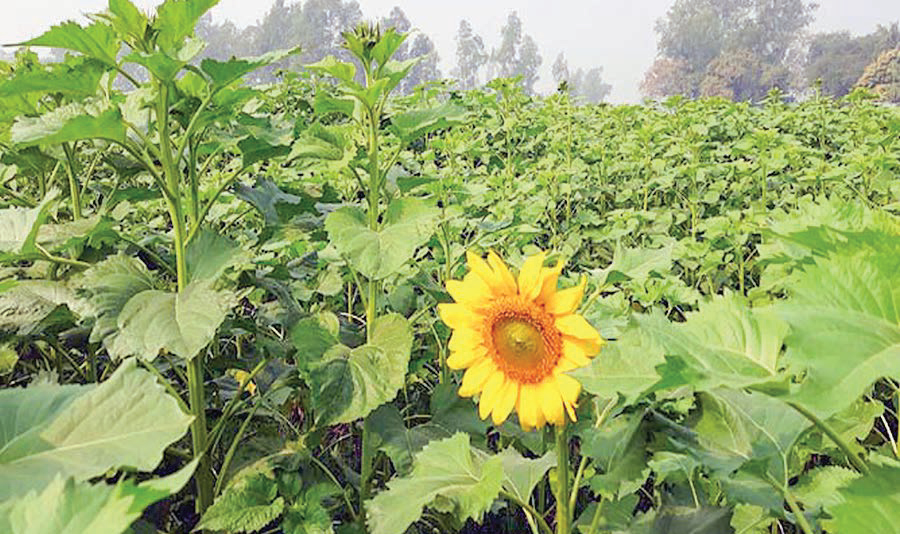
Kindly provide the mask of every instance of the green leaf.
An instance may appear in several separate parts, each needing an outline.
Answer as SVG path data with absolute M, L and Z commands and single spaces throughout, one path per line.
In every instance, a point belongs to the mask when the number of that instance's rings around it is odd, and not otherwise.
M 8 332 L 20 336 L 32 336 L 51 330 L 56 330 L 61 326 L 71 327 L 74 319 L 70 311 L 84 312 L 73 292 L 62 282 L 50 280 L 22 280 L 0 294 L 0 332 Z
M 658 514 L 650 534 L 733 534 L 734 530 L 731 526 L 732 511 L 730 508 L 706 507 L 697 508 L 668 506 L 663 508 Z
M 809 512 L 841 504 L 843 500 L 838 492 L 840 488 L 846 486 L 852 481 L 860 477 L 859 473 L 850 469 L 835 465 L 829 465 L 815 468 L 803 474 L 796 485 L 791 489 L 798 501 L 804 505 L 804 509 Z
M 672 266 L 673 242 L 658 249 L 627 248 L 622 245 L 621 241 L 617 241 L 612 263 L 598 272 L 602 284 L 616 283 L 630 279 L 642 283 L 646 281 L 652 273 L 664 274 L 670 271 Z
M 103 109 L 90 105 L 86 106 L 78 101 L 57 108 L 38 117 L 19 117 L 11 128 L 11 140 L 23 147 L 38 144 L 56 144 L 87 139 L 105 139 L 125 143 L 126 131 L 119 108 Z
M 6 98 L 31 92 L 41 92 L 60 93 L 71 95 L 91 96 L 96 93 L 101 76 L 107 69 L 103 64 L 92 60 L 81 60 L 73 64 L 62 63 L 49 70 L 40 70 L 17 72 L 15 76 L 4 82 L 0 83 L 0 98 Z
M 203 281 L 211 283 L 217 281 L 222 274 L 230 267 L 240 263 L 245 257 L 243 250 L 237 243 L 226 237 L 209 230 L 201 230 L 186 247 L 186 262 L 189 282 L 196 282 Z
M 355 78 L 356 72 L 356 66 L 352 63 L 339 61 L 333 56 L 328 56 L 318 62 L 306 65 L 306 68 L 318 73 L 324 73 L 344 82 L 349 85 L 356 86 Z
M 332 525 L 333 521 L 329 512 L 322 503 L 323 499 L 341 493 L 332 485 L 319 483 L 312 486 L 305 490 L 297 500 L 286 510 L 282 526 L 286 534 L 335 534 Z
M 154 289 L 156 285 L 155 278 L 139 259 L 124 255 L 120 253 L 94 265 L 83 273 L 78 281 L 78 286 L 92 313 L 96 318 L 92 331 L 90 341 L 95 342 L 103 341 L 117 329 L 119 315 L 126 304 L 131 298 L 142 291 Z
M 195 27 L 201 16 L 218 3 L 220 0 L 167 0 L 157 8 L 157 16 L 152 26 L 157 30 L 157 42 L 164 52 L 173 55 L 181 46 L 185 38 L 193 33 Z
M 333 112 L 342 114 L 349 117 L 353 116 L 356 104 L 351 98 L 338 98 L 332 97 L 321 91 L 316 93 L 314 100 L 314 110 L 317 115 L 322 116 Z
M 215 87 L 223 87 L 241 78 L 245 75 L 257 69 L 268 65 L 300 52 L 300 47 L 290 49 L 274 50 L 260 56 L 251 58 L 235 58 L 225 61 L 220 61 L 213 58 L 204 58 L 199 67 L 210 77 Z
M 701 415 L 693 428 L 698 442 L 689 450 L 709 468 L 727 474 L 747 465 L 754 474 L 767 475 L 786 486 L 789 475 L 789 453 L 800 434 L 811 425 L 806 418 L 779 400 L 760 393 L 750 393 L 722 388 L 712 392 L 700 394 Z
M 697 390 L 710 389 L 718 386 L 741 387 L 768 382 L 776 378 L 777 361 L 788 327 L 772 311 L 764 309 L 751 309 L 743 299 L 731 294 L 702 304 L 699 311 L 689 314 L 685 323 L 676 324 L 670 323 L 659 314 L 636 316 L 642 332 L 650 337 L 664 349 L 666 355 L 676 356 L 684 361 L 699 377 L 690 384 Z M 668 365 L 657 369 L 664 381 L 669 370 Z
M 365 424 L 372 439 L 372 449 L 384 451 L 392 462 L 398 474 L 404 475 L 410 472 L 415 454 L 432 441 L 450 437 L 453 433 L 433 423 L 427 423 L 407 428 L 397 408 L 390 404 L 384 404 L 378 408 L 366 417 Z
M 413 469 L 409 476 L 391 480 L 385 490 L 366 503 L 367 521 L 372 534 L 403 534 L 410 525 L 419 518 L 425 506 L 431 505 L 439 498 L 445 500 L 441 504 L 442 509 L 449 509 L 460 522 L 470 518 L 479 521 L 499 493 L 503 480 L 502 459 L 496 455 L 483 460 L 473 453 L 466 434 L 459 433 L 447 439 L 431 442 L 415 457 Z
M 205 284 L 196 282 L 188 285 L 182 292 L 175 293 L 157 290 L 145 290 L 131 297 L 117 316 L 118 331 L 109 346 L 110 355 L 116 358 L 135 355 L 144 360 L 151 361 L 164 349 L 187 360 L 192 359 L 212 341 L 218 328 L 233 305 L 233 296 L 230 292 L 212 290 Z
M 300 213 L 311 207 L 314 203 L 310 197 L 304 197 L 284 192 L 270 179 L 262 178 L 257 178 L 256 183 L 251 187 L 239 183 L 235 185 L 235 192 L 236 196 L 251 204 L 263 215 L 266 225 L 276 225 L 287 222 L 293 214 Z
M 59 475 L 84 480 L 100 475 L 112 468 L 129 467 L 147 471 L 154 469 L 162 458 L 163 449 L 186 433 L 191 418 L 180 410 L 176 401 L 168 395 L 151 374 L 138 368 L 135 359 L 125 360 L 109 379 L 97 386 L 69 386 L 61 391 L 59 386 L 40 386 L 24 390 L 8 389 L 0 391 L 0 434 L 5 435 L 0 453 L 0 477 L 8 483 L 0 485 L 0 500 L 46 486 Z
M 116 30 L 125 35 L 129 35 L 139 38 L 143 38 L 146 32 L 147 18 L 130 0 L 109 0 L 109 14 L 108 19 Z
M 313 402 L 319 425 L 328 424 L 347 423 L 366 416 L 377 407 L 393 399 L 404 383 L 413 341 L 411 328 L 407 320 L 398 314 L 390 314 L 378 317 L 373 326 L 373 338 L 371 343 L 352 349 L 338 344 L 324 356 L 329 360 L 313 370 L 310 380 L 313 391 Z
M 291 339 L 297 351 L 298 365 L 305 369 L 319 362 L 327 351 L 339 343 L 339 322 L 337 317 L 329 312 L 322 312 L 315 315 L 301 319 L 291 330 Z
M 205 513 L 195 529 L 224 530 L 231 532 L 254 532 L 260 530 L 280 516 L 284 509 L 285 503 L 282 497 L 277 496 L 278 488 L 274 480 L 262 474 L 256 474 L 240 478 L 235 484 L 229 486 Z
M 123 57 L 123 62 L 131 62 L 143 66 L 156 78 L 166 83 L 174 81 L 180 70 L 184 67 L 186 63 L 160 52 L 147 53 L 136 51 Z
M 118 534 L 126 531 L 131 523 L 138 518 L 147 506 L 176 493 L 189 481 L 197 462 L 192 462 L 177 472 L 165 477 L 152 479 L 136 485 L 130 479 L 111 486 L 103 483 L 93 484 L 57 477 L 41 491 L 33 491 L 21 497 L 0 504 L 0 531 L 11 534 Z
M 26 46 L 41 46 L 59 48 L 76 51 L 100 61 L 111 66 L 116 66 L 116 59 L 119 48 L 119 42 L 112 27 L 99 21 L 87 27 L 83 27 L 71 20 L 52 27 L 52 28 L 40 36 L 20 44 Z
M 446 102 L 435 107 L 424 110 L 413 110 L 391 117 L 391 125 L 396 134 L 406 143 L 410 142 L 437 130 L 446 129 L 454 125 L 462 123 L 466 117 L 466 109 L 448 102 Z
M 512 447 L 508 447 L 497 455 L 501 460 L 503 468 L 504 478 L 503 487 L 524 502 L 528 502 L 534 489 L 550 468 L 557 466 L 557 460 L 555 452 L 551 451 L 536 459 L 529 459 L 524 457 Z
M 317 124 L 313 124 L 299 136 L 295 142 L 287 159 L 289 161 L 310 158 L 337 161 L 343 159 L 346 140 L 336 129 Z
M 614 341 L 603 347 L 601 351 L 592 361 L 590 365 L 574 370 L 568 374 L 580 381 L 585 391 L 603 398 L 613 398 L 620 394 L 624 395 L 626 404 L 633 404 L 646 391 L 661 379 L 655 368 L 665 362 L 662 350 L 633 328 L 626 332 L 621 339 Z
M 798 371 L 805 369 L 806 377 L 791 400 L 809 409 L 822 418 L 848 407 L 867 391 L 877 379 L 887 376 L 900 378 L 900 267 L 900 255 L 864 252 L 821 259 L 807 269 L 792 287 L 792 298 L 778 310 L 791 326 L 786 361 Z
M 629 528 L 635 520 L 635 510 L 639 499 L 637 495 L 630 494 L 622 496 L 619 500 L 604 501 L 600 510 L 600 518 L 594 531 L 590 528 L 597 510 L 597 503 L 590 503 L 581 514 L 574 525 L 583 534 L 587 534 L 599 532 L 603 533 L 610 531 L 618 534 L 626 532 L 644 532 L 642 531 L 630 531 Z
M 900 466 L 872 466 L 870 474 L 852 481 L 848 486 L 838 491 L 845 502 L 828 508 L 834 519 L 834 531 L 843 534 L 900 534 Z
M 584 453 L 594 459 L 595 465 L 601 473 L 591 478 L 590 482 L 592 489 L 608 498 L 616 498 L 636 490 L 646 478 L 647 461 L 646 446 L 646 433 L 642 424 L 644 412 L 640 411 L 621 415 L 607 422 L 600 428 L 586 428 L 582 436 Z
M 330 239 L 341 255 L 347 257 L 353 268 L 368 278 L 378 280 L 395 273 L 412 257 L 418 247 L 424 244 L 432 235 L 440 211 L 415 198 L 393 200 L 385 215 L 384 227 L 377 231 L 369 229 L 365 214 L 356 207 L 344 207 L 328 215 L 325 225 Z
M 242 166 L 246 168 L 255 163 L 266 160 L 281 157 L 287 155 L 291 152 L 291 140 L 287 138 L 276 139 L 271 137 L 255 137 L 251 136 L 243 139 L 236 144 L 242 155 Z
M 50 191 L 39 205 L 33 208 L 11 207 L 0 210 L 0 261 L 11 261 L 23 255 L 36 254 L 37 250 L 35 244 L 40 227 L 46 219 L 48 210 L 59 191 Z

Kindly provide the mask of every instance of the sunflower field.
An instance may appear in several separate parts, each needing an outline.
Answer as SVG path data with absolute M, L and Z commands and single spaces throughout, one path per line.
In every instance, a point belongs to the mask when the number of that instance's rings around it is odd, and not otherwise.
M 294 534 L 513 533 L 900 534 L 900 108 L 881 105 L 861 91 L 841 100 L 816 97 L 795 104 L 776 92 L 759 104 L 673 98 L 640 106 L 582 105 L 565 94 L 529 97 L 515 80 L 499 79 L 471 92 L 436 83 L 402 96 L 393 91 L 416 62 L 391 59 L 406 36 L 365 24 L 343 35 L 346 59 L 327 58 L 266 87 L 246 83 L 254 71 L 299 52 L 287 50 L 253 58 L 194 61 L 203 46 L 192 28 L 216 0 L 166 0 L 151 17 L 126 0 L 113 0 L 87 24 L 63 23 L 22 45 L 68 49 L 66 61 L 44 65 L 25 47 L 0 75 L 0 532 L 18 534 L 253 532 Z

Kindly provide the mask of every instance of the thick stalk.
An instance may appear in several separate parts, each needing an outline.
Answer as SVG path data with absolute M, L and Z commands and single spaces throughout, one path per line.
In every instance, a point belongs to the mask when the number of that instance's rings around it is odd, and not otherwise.
M 369 185 L 367 193 L 368 201 L 368 219 L 370 230 L 378 231 L 380 184 L 378 153 L 378 133 L 379 115 L 376 109 L 369 109 Z M 362 502 L 369 499 L 371 492 L 371 481 L 373 468 L 374 452 L 371 446 L 371 438 L 367 425 L 364 424 L 361 438 L 360 497 L 360 509 L 362 509 Z M 374 326 L 376 319 L 376 302 L 379 289 L 379 281 L 369 278 L 366 303 L 366 335 L 368 343 L 372 343 L 374 335 Z
M 76 165 L 73 148 L 69 143 L 63 143 L 63 147 L 66 157 L 67 162 L 68 180 L 70 192 L 70 196 L 73 212 L 73 218 L 77 220 L 82 218 L 80 191 L 76 175 Z
M 177 288 L 179 292 L 184 290 L 187 283 L 185 248 L 186 233 L 180 187 L 181 177 L 177 167 L 173 162 L 171 140 L 169 136 L 168 119 L 168 87 L 161 83 L 158 87 L 158 97 L 156 114 L 162 160 L 168 192 L 168 204 L 173 227 L 176 268 Z M 195 475 L 197 489 L 196 512 L 201 515 L 213 502 L 213 478 L 208 454 L 206 454 L 207 442 L 207 425 L 205 411 L 206 404 L 205 400 L 203 366 L 203 355 L 198 355 L 187 362 L 189 401 L 191 412 L 194 418 L 191 424 L 192 445 L 194 458 L 200 458 Z
M 558 466 L 557 464 L 556 507 L 556 534 L 569 534 L 570 529 L 569 490 L 569 449 L 566 428 L 565 424 L 556 427 L 556 447 Z
M 782 496 L 785 500 L 795 519 L 796 526 L 805 534 L 813 534 L 815 530 L 813 530 L 799 506 L 796 500 L 788 488 L 780 484 L 769 475 L 769 482 Z
M 827 424 L 806 408 L 790 401 L 788 404 L 804 416 L 831 439 L 846 456 L 855 469 L 863 474 L 869 474 L 869 468 L 865 461 L 852 451 L 848 443 L 840 436 Z

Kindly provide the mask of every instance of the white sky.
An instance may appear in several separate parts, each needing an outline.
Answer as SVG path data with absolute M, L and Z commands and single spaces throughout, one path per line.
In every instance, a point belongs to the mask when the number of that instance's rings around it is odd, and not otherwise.
M 457 0 L 448 2 L 436 0 L 358 0 L 365 17 L 376 18 L 386 16 L 393 6 L 400 6 L 413 24 L 434 40 L 441 58 L 441 68 L 446 75 L 455 60 L 455 34 L 461 19 L 467 19 L 484 40 L 488 49 L 498 44 L 500 31 L 510 11 L 516 10 L 523 22 L 524 31 L 536 39 L 543 59 L 538 89 L 545 92 L 552 88 L 550 68 L 559 51 L 565 52 L 571 69 L 603 66 L 605 81 L 612 84 L 613 90 L 609 100 L 616 102 L 638 102 L 638 84 L 656 55 L 654 24 L 675 0 Z M 79 15 L 105 10 L 108 0 L 0 0 L 0 43 L 19 42 L 38 35 L 51 25 L 69 19 L 82 20 Z M 817 0 L 820 5 L 812 31 L 848 30 L 855 34 L 869 33 L 878 25 L 900 20 L 900 0 Z M 272 0 L 222 0 L 212 11 L 215 20 L 231 19 L 239 28 L 254 23 L 271 7 Z M 151 10 L 161 0 L 132 0 L 142 9 Z

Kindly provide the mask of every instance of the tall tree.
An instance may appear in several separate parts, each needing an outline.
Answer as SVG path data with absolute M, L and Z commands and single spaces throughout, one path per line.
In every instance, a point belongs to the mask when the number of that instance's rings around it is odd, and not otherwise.
M 506 25 L 501 29 L 501 42 L 499 47 L 492 52 L 491 59 L 491 72 L 498 77 L 509 77 L 522 76 L 522 82 L 526 93 L 534 93 L 534 83 L 538 80 L 538 71 L 542 61 L 536 42 L 530 35 L 523 34 L 522 22 L 515 11 L 509 14 Z
M 803 69 L 807 86 L 820 79 L 823 93 L 834 96 L 842 96 L 851 91 L 857 81 L 861 77 L 866 66 L 873 62 L 880 53 L 900 45 L 900 24 L 894 23 L 888 26 L 880 26 L 872 33 L 854 38 L 849 32 L 820 33 L 812 37 Z
M 460 87 L 464 89 L 472 89 L 478 85 L 478 77 L 480 69 L 484 66 L 488 58 L 482 38 L 474 32 L 467 20 L 461 20 L 456 36 L 456 55 L 457 59 L 456 66 L 451 73 L 458 81 Z
M 569 70 L 567 61 L 563 52 L 560 52 L 557 57 L 552 66 L 551 71 L 554 82 L 558 84 L 565 82 L 569 82 Z
M 310 63 L 318 61 L 329 55 L 334 55 L 350 60 L 349 56 L 341 47 L 342 38 L 341 33 L 354 27 L 362 18 L 362 13 L 358 3 L 354 0 L 307 0 L 302 6 L 301 16 L 295 19 L 295 32 L 301 36 L 301 44 L 303 48 L 301 59 L 303 63 Z
M 595 67 L 587 71 L 579 82 L 578 86 L 575 89 L 575 93 L 578 98 L 586 102 L 593 103 L 598 103 L 604 101 L 606 97 L 611 93 L 612 86 L 604 81 L 602 76 L 603 72 L 603 67 Z

